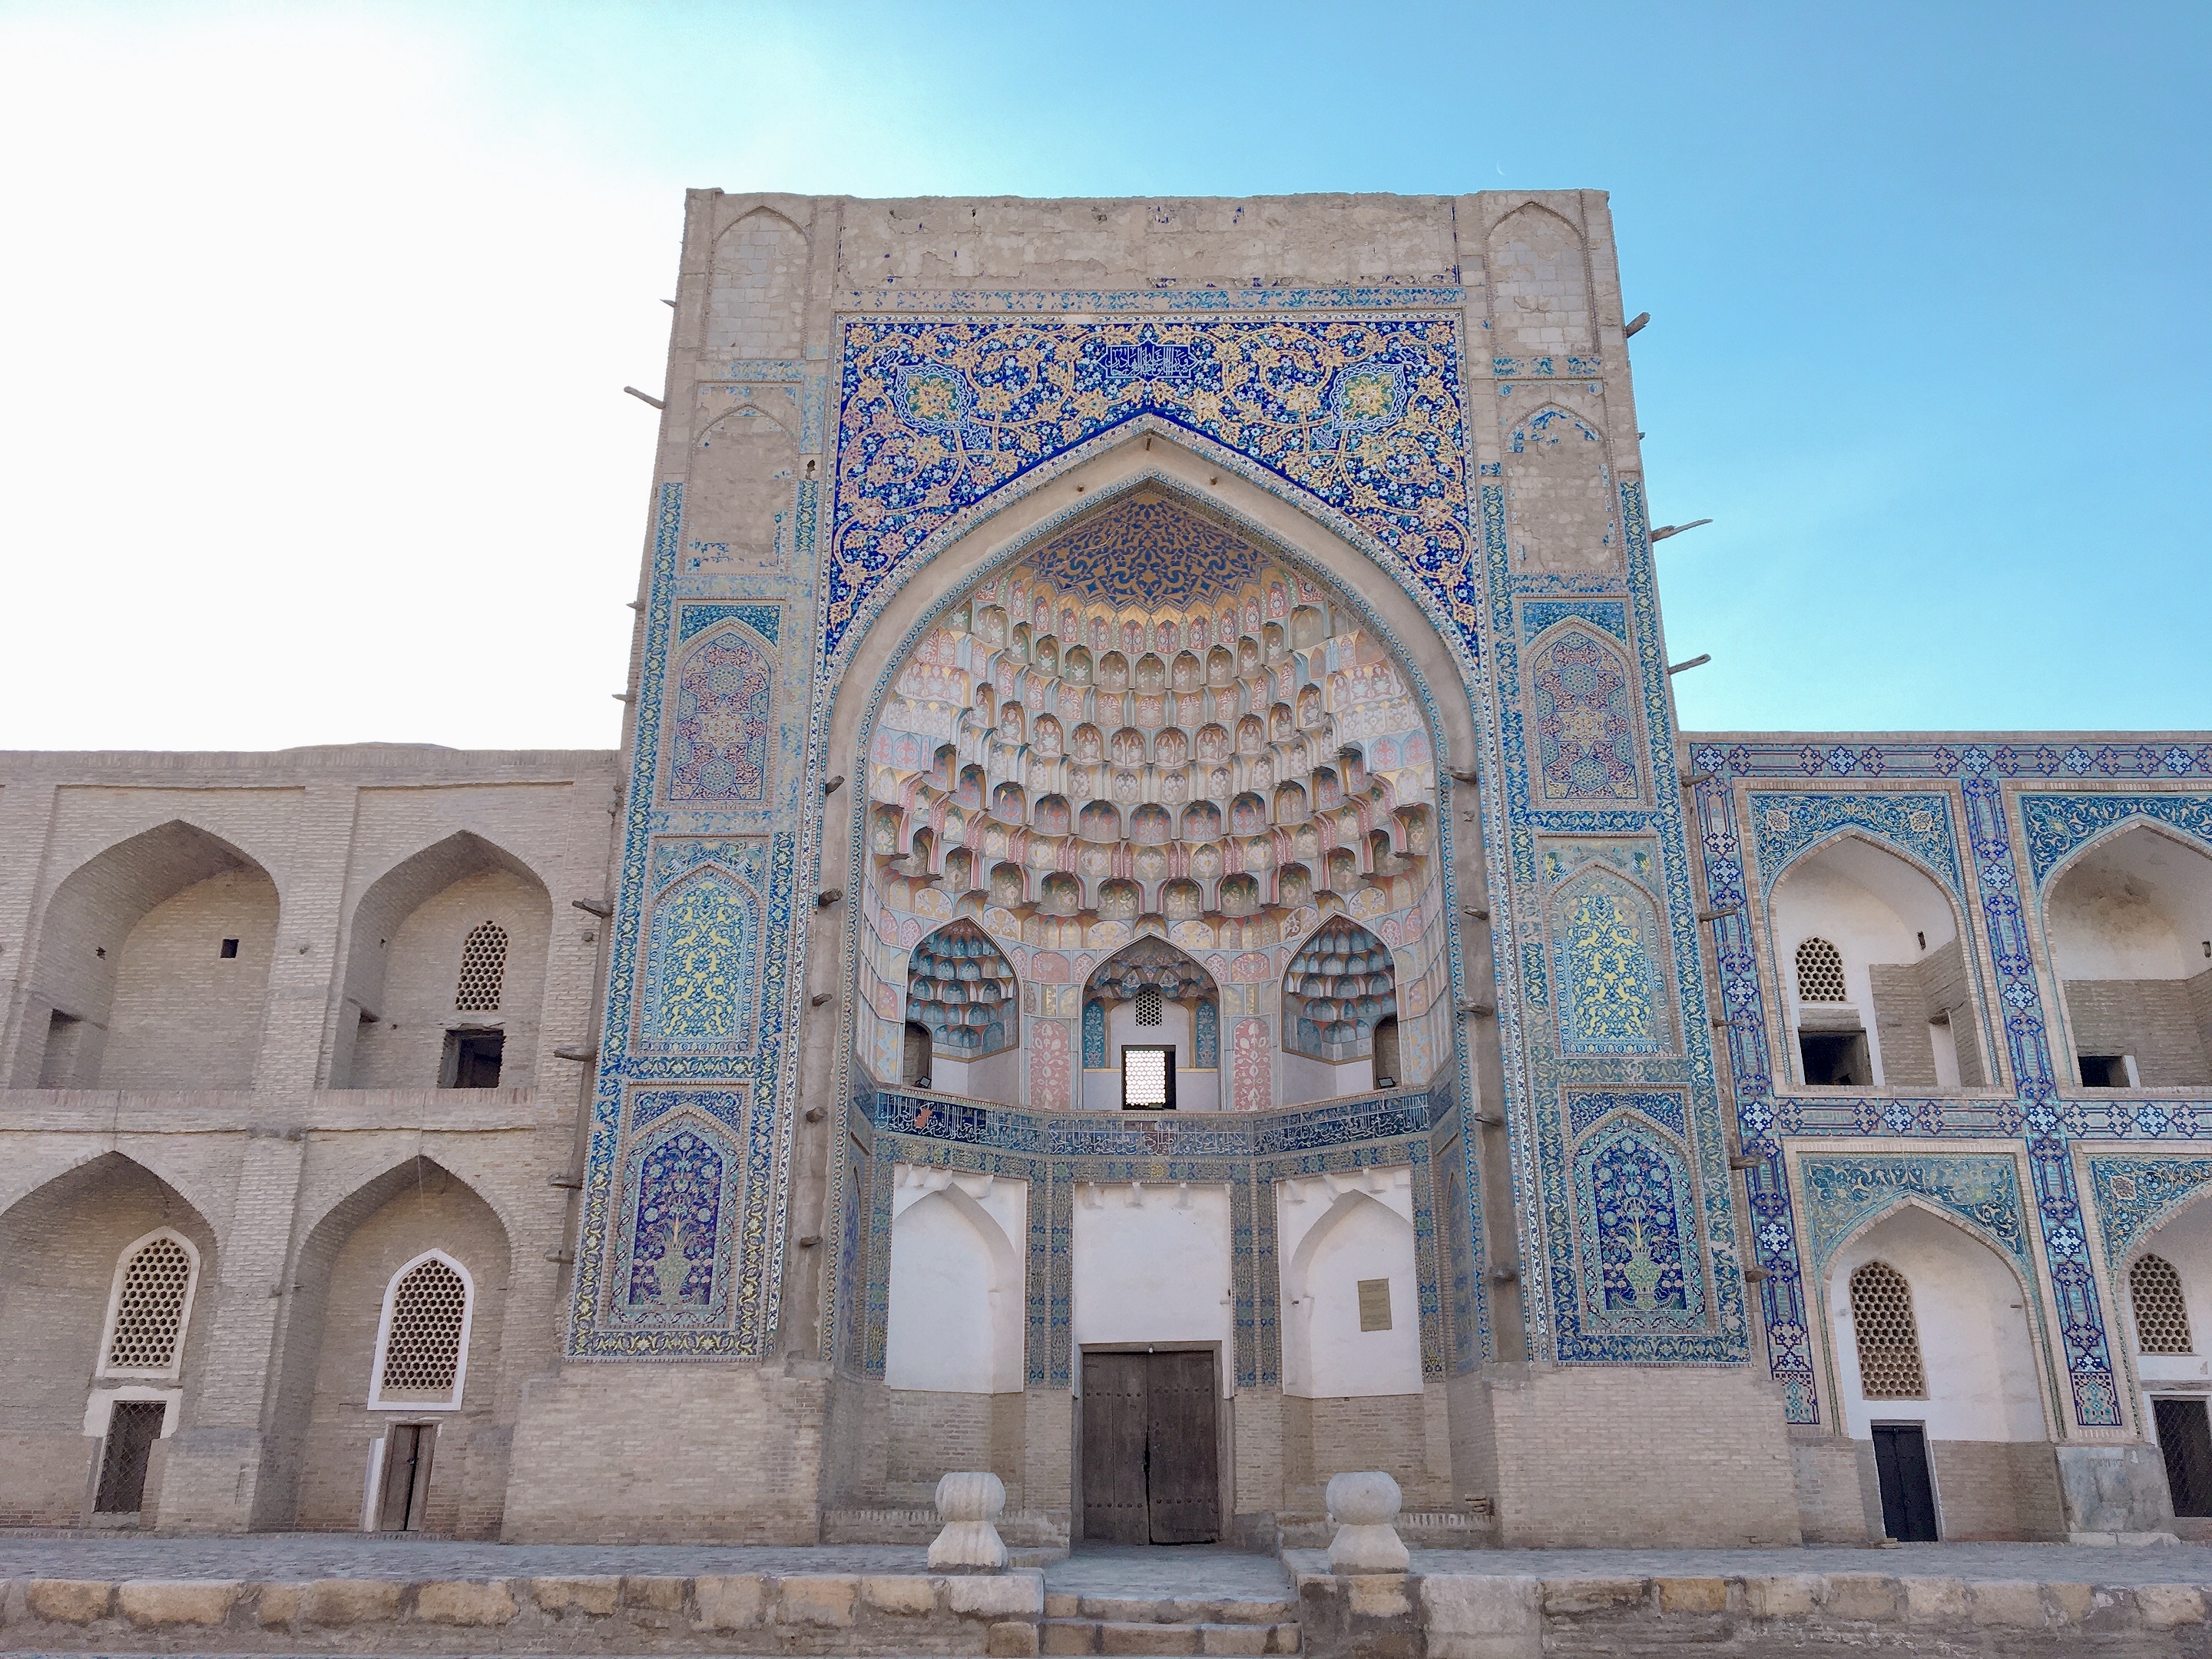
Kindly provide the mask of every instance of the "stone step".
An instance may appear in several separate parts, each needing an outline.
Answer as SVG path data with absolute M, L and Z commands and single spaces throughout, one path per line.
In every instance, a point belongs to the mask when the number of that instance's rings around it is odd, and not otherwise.
M 893 1506 L 830 1510 L 823 1513 L 821 1541 L 825 1544 L 928 1544 L 937 1537 L 945 1524 L 933 1506 L 925 1508 Z M 1005 1513 L 995 1523 L 1003 1540 L 1012 1549 L 1054 1549 L 1065 1551 L 1068 1544 L 1067 1528 L 1059 1518 L 1041 1511 L 1018 1510 Z
M 1125 1659 L 1158 1656 L 1251 1656 L 1297 1654 L 1300 1650 L 1300 1629 L 1297 1622 L 1225 1622 L 1048 1618 L 1041 1626 L 1041 1652 L 1046 1656 L 1100 1655 Z
M 1268 1626 L 1295 1621 L 1297 1615 L 1296 1598 L 1287 1595 L 1278 1598 L 1135 1598 L 1052 1591 L 1048 1588 L 1045 1606 L 1046 1619 L 1167 1625 L 1200 1624 Z

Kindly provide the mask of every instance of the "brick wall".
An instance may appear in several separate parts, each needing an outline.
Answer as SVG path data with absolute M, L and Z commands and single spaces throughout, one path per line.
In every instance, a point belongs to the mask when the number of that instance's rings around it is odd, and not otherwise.
M 2043 1442 L 1984 1442 L 1933 1440 L 1929 1446 L 1942 1538 L 1952 1542 L 1979 1540 L 2065 1541 L 2067 1530 L 2052 1447 Z
M 2142 1087 L 2179 1086 L 2212 1083 L 2212 1063 L 2208 1060 L 2189 981 L 2154 980 L 2066 981 L 2065 994 L 2076 1053 L 2134 1054 Z

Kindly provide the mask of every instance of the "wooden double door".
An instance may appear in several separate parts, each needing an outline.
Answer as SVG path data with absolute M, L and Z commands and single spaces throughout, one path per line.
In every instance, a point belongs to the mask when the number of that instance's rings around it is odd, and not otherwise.
M 1212 1352 L 1087 1352 L 1083 1358 L 1081 1462 L 1084 1538 L 1093 1542 L 1170 1544 L 1216 1542 L 1221 1535 L 1218 1431 L 1218 1391 Z

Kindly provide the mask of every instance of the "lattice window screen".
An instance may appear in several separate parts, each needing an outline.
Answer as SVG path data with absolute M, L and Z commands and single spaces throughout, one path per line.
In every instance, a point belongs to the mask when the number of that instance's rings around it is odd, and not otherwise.
M 2145 1254 L 2130 1267 L 2130 1279 L 2140 1352 L 2146 1354 L 2187 1354 L 2193 1352 L 2193 1343 L 2181 1281 L 2177 1270 L 2168 1260 L 2154 1254 Z
M 110 1370 L 166 1371 L 174 1369 L 192 1271 L 191 1257 L 182 1243 L 172 1237 L 157 1237 L 142 1247 L 125 1265 L 106 1364 Z
M 1157 1027 L 1163 1025 L 1163 1000 L 1161 990 L 1155 987 L 1147 986 L 1139 989 L 1134 1000 L 1135 1022 L 1139 1026 Z
M 492 1012 L 500 1009 L 509 935 L 495 922 L 487 921 L 471 930 L 465 939 L 455 999 L 456 1010 L 463 1012 Z
M 1848 1000 L 1840 953 L 1835 944 L 1817 937 L 1806 939 L 1797 947 L 1796 960 L 1801 1000 L 1805 1002 L 1842 1003 Z
M 432 1256 L 407 1271 L 394 1294 L 380 1384 L 382 1391 L 442 1397 L 451 1396 L 460 1364 L 462 1331 L 467 1308 L 467 1285 L 460 1273 L 447 1262 Z
M 1869 1399 L 1924 1399 L 1928 1393 L 1909 1284 L 1902 1273 L 1889 1264 L 1877 1261 L 1864 1264 L 1852 1273 L 1850 1282 L 1850 1302 L 1855 1325 L 1863 1395 Z

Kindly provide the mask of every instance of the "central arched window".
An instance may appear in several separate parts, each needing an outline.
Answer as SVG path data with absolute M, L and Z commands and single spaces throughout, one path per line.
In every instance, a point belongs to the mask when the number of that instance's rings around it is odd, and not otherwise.
M 1874 1261 L 1856 1268 L 1850 1279 L 1850 1297 L 1856 1333 L 1863 1395 L 1868 1399 L 1925 1399 L 1928 1392 L 1910 1285 L 1901 1272 L 1885 1261 Z
M 473 1306 L 473 1282 L 460 1261 L 440 1250 L 432 1250 L 403 1266 L 388 1283 L 380 1326 L 368 1406 L 374 1410 L 458 1409 L 461 1403 Z
M 2130 1269 L 2130 1285 L 2141 1353 L 2184 1355 L 2193 1352 L 2193 1340 L 2181 1279 L 2173 1264 L 2163 1256 L 2147 1253 L 2135 1261 Z
M 470 930 L 464 942 L 453 1006 L 459 1012 L 497 1012 L 501 1007 L 508 941 L 507 932 L 495 921 L 485 921 Z
M 164 1229 L 137 1242 L 125 1251 L 116 1271 L 100 1365 L 102 1376 L 174 1377 L 179 1372 L 196 1283 L 198 1258 L 195 1247 L 174 1231 Z
M 1799 944 L 1796 955 L 1801 1001 L 1810 1003 L 1843 1003 L 1849 1000 L 1840 951 L 1832 941 L 1815 936 Z

